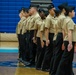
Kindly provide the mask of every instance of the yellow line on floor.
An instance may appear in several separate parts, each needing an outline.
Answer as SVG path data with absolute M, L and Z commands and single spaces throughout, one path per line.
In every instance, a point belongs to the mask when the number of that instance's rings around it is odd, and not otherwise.
M 25 67 L 18 67 L 16 69 L 15 75 L 49 75 L 49 73 L 48 72 L 43 72 L 43 71 L 36 70 L 35 68 L 25 68 Z M 18 63 L 18 66 L 20 66 L 21 65 L 21 63 Z M 23 64 L 22 64 L 23 65 Z

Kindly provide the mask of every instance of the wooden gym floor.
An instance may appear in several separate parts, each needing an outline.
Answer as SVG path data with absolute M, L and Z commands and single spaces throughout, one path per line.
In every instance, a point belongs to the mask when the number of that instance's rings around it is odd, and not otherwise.
M 20 64 L 17 59 L 18 59 L 18 43 L 16 42 L 0 42 L 0 75 L 50 75 L 48 74 L 50 73 L 41 71 L 34 69 L 36 68 L 31 67 L 33 68 L 25 67 L 24 66 L 21 62 Z M 75 75 L 76 75 L 76 53 L 75 56 L 73 64 L 73 67 Z M 14 52 L 14 50 L 15 50 L 15 51 Z
M 11 50 L 11 52 L 7 52 L 10 50 L 7 51 L 5 48 L 9 49 L 10 48 L 13 48 L 17 49 L 18 47 L 18 43 L 16 42 L 0 42 L 0 47 L 1 49 L 5 49 L 5 51 L 4 52 L 0 52 L 0 75 L 50 75 L 48 74 L 50 73 L 41 71 L 34 69 L 36 68 L 23 67 L 25 66 L 21 63 L 19 63 L 17 59 L 18 59 L 18 53 L 16 52 L 14 53 L 13 51 L 12 53 L 12 49 L 10 49 Z

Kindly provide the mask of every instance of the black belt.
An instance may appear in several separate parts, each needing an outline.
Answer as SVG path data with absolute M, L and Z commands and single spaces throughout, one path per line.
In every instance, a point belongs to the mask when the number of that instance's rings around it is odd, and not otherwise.
M 62 32 L 57 33 L 60 34 L 62 34 Z
M 35 31 L 33 30 L 27 30 L 28 33 L 33 32 Z
M 54 33 L 49 33 L 49 35 L 54 35 Z
M 22 34 L 22 28 L 20 31 L 20 34 Z

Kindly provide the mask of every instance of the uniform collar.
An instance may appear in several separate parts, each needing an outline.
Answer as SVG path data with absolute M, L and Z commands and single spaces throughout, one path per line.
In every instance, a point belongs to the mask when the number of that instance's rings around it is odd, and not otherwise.
M 67 16 L 67 18 L 72 19 L 71 17 Z
M 26 17 L 22 17 L 21 19 L 26 19 Z
M 37 15 L 38 13 L 38 12 L 33 15 L 31 16 L 33 17 Z
M 55 17 L 50 14 L 48 15 L 52 18 L 53 18 Z
M 62 13 L 61 14 L 62 16 L 66 16 Z
M 59 17 L 59 16 L 54 18 L 57 20 Z

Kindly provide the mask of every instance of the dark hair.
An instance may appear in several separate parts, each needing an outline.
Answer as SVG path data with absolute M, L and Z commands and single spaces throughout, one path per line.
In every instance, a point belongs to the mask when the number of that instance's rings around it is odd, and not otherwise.
M 66 2 L 61 4 L 57 7 L 61 10 L 61 11 L 66 8 L 67 5 L 68 7 L 68 3 Z
M 69 16 L 69 12 L 72 12 L 74 10 L 69 10 L 71 11 L 66 11 L 66 14 L 64 15 Z
M 45 11 L 45 16 L 47 17 L 49 13 L 48 11 Z
M 29 13 L 28 12 L 29 9 L 24 7 L 23 7 L 19 10 L 19 13 L 21 13 L 21 11 Z
M 70 15 L 69 14 L 69 12 L 71 12 L 76 9 L 75 8 L 74 6 L 67 6 L 65 10 L 66 10 L 66 16 Z
M 25 12 L 27 12 L 28 14 L 29 10 L 28 7 L 27 9 L 26 7 Z
M 54 4 L 52 3 L 46 8 L 49 10 L 53 8 L 54 8 Z
M 61 13 L 61 11 L 59 10 L 55 10 L 55 15 L 58 17 Z
M 33 4 L 31 4 L 29 8 L 33 7 L 34 8 L 38 11 L 39 7 L 39 5 Z
M 38 10 L 39 13 L 44 12 L 45 14 L 45 10 L 41 8 Z

